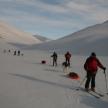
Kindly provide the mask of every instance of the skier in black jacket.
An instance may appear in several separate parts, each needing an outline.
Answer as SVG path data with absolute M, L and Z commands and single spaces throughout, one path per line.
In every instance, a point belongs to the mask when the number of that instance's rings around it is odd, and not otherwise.
M 57 66 L 57 57 L 58 57 L 56 52 L 54 52 L 53 55 L 50 56 L 53 57 L 53 66 Z

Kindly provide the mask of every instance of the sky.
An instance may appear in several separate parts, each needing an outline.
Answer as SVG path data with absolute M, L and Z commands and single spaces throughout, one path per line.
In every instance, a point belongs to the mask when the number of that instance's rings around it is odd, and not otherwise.
M 51 39 L 57 39 L 65 36 L 70 34 L 87 27 L 90 26 L 100 23 L 102 23 L 107 20 L 108 20 L 108 0 L 0 0 L 0 20 L 1 20 L 5 21 L 18 28 L 26 32 L 28 32 L 34 35 L 39 35 L 47 37 Z

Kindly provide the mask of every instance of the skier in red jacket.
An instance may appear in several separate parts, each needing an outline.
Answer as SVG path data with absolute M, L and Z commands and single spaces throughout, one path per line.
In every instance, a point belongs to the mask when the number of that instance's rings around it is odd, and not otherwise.
M 97 55 L 93 52 L 92 52 L 90 57 L 88 57 L 84 65 L 84 68 L 87 72 L 87 79 L 85 84 L 85 88 L 88 92 L 89 88 L 89 84 L 91 80 L 91 90 L 94 91 L 95 91 L 95 80 L 96 74 L 98 70 L 98 66 L 99 67 L 104 70 L 106 70 L 106 67 L 104 67 L 96 56 Z
M 68 50 L 67 53 L 65 55 L 66 62 L 68 65 L 69 67 L 70 65 L 70 61 L 71 55 Z

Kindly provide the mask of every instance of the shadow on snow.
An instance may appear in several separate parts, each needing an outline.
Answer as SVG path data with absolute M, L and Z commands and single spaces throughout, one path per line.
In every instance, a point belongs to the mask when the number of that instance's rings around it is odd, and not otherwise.
M 101 99 L 95 99 L 94 97 L 86 96 L 81 96 L 80 104 L 81 103 L 82 103 L 93 108 L 100 108 L 105 107 L 103 108 L 108 108 L 108 102 L 105 101 Z M 42 83 L 45 84 L 47 84 L 58 87 L 72 89 L 70 90 L 75 90 L 76 87 L 75 86 L 71 86 L 71 87 L 68 85 L 61 84 L 49 81 L 39 79 L 31 76 L 19 74 L 10 73 L 8 74 L 14 76 L 29 80 Z
M 90 97 L 87 96 L 82 96 L 81 99 L 80 103 L 82 103 L 88 106 L 88 107 L 97 108 L 104 108 L 102 107 L 107 108 L 108 108 L 108 102 L 105 101 L 101 99 L 96 99 L 93 97 L 88 96 Z
M 14 76 L 18 77 L 29 80 L 42 83 L 51 85 L 59 87 L 66 88 L 73 90 L 75 89 L 74 85 L 73 88 L 71 85 L 71 87 L 68 85 L 61 84 L 54 82 L 43 80 L 30 76 L 26 75 L 18 74 L 10 73 L 8 74 Z

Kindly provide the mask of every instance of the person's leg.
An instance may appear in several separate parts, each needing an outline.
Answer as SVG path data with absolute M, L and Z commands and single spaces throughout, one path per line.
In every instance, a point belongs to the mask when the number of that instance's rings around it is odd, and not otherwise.
M 55 59 L 55 64 L 57 67 L 57 59 Z
M 70 61 L 71 60 L 67 59 L 67 64 L 70 68 Z
M 55 62 L 53 58 L 53 65 L 54 67 L 54 62 Z
M 89 89 L 89 84 L 91 80 L 91 75 L 88 71 L 87 74 L 87 79 L 85 85 L 85 89 L 89 90 L 87 89 Z
M 68 59 L 66 57 L 66 62 L 68 65 Z
M 70 68 L 70 60 L 68 58 L 68 65 Z
M 96 74 L 93 74 L 92 77 L 91 86 L 91 90 L 95 91 L 95 80 Z
M 53 62 L 53 66 L 56 66 L 56 59 L 54 57 Z

